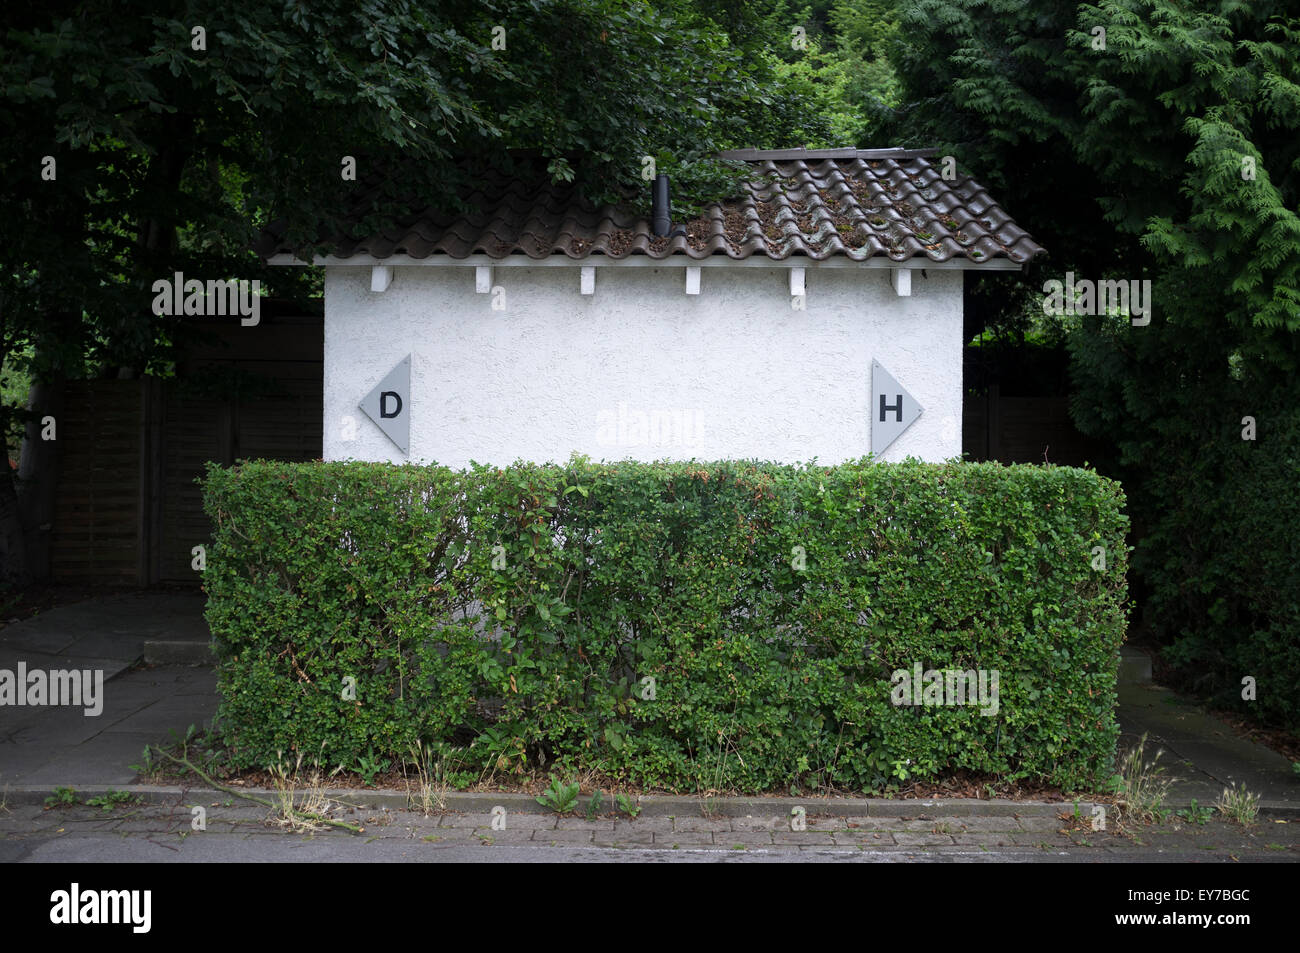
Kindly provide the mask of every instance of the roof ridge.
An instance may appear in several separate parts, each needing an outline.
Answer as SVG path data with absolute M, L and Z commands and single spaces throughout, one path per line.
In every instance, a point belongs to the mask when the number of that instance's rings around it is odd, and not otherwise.
M 938 148 L 911 149 L 900 147 L 890 147 L 871 149 L 862 149 L 849 147 L 812 149 L 798 147 L 783 149 L 765 149 L 749 148 L 723 151 L 718 154 L 719 158 L 747 161 L 775 161 L 841 159 L 928 158 L 939 154 Z

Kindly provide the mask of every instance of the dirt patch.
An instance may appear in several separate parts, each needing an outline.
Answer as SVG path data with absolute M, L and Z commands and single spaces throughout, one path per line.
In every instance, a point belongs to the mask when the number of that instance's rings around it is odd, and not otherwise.
M 934 782 L 915 782 L 879 790 L 823 789 L 797 790 L 798 797 L 813 799 L 855 797 L 906 800 L 963 799 L 1056 802 L 1069 802 L 1081 797 L 1098 800 L 1098 795 L 1067 794 L 1057 787 L 1031 782 L 1008 782 L 993 776 L 960 772 Z M 569 777 L 579 782 L 581 796 L 598 791 L 609 797 L 622 793 L 630 797 L 663 795 L 710 797 L 740 797 L 789 799 L 792 789 L 753 793 L 733 789 L 677 790 L 640 786 L 596 772 L 583 772 Z M 320 776 L 324 787 L 409 793 L 418 791 L 419 781 L 415 775 L 393 770 L 365 779 L 355 772 L 341 771 Z M 486 774 L 479 782 L 458 788 L 447 788 L 447 793 L 511 793 L 538 796 L 550 785 L 550 771 L 519 775 Z M 234 787 L 273 789 L 281 778 L 270 771 L 255 769 L 232 771 L 223 768 L 218 757 L 198 762 L 203 770 L 222 783 Z M 139 783 L 194 786 L 198 780 L 163 759 L 155 759 L 153 771 L 137 779 Z M 302 785 L 311 779 L 304 769 L 295 780 Z
M 1283 730 L 1263 727 L 1249 721 L 1238 713 L 1216 709 L 1207 709 L 1212 715 L 1232 728 L 1238 736 L 1265 746 L 1293 762 L 1300 762 L 1300 739 Z

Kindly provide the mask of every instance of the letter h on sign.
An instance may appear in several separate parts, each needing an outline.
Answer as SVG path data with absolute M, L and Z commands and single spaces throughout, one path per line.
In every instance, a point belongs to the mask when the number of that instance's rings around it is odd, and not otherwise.
M 870 442 L 872 455 L 879 455 L 903 433 L 922 413 L 922 408 L 907 390 L 877 361 L 873 361 L 871 386 L 872 402 L 871 406 L 875 412 L 870 428 Z

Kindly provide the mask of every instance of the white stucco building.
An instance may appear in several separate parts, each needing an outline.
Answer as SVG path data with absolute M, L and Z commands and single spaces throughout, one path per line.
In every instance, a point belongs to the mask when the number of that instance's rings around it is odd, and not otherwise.
M 468 464 L 561 461 L 578 452 L 594 459 L 758 458 L 783 462 L 843 462 L 882 448 L 881 460 L 943 460 L 961 453 L 964 270 L 1018 269 L 1041 250 L 968 176 L 946 181 L 925 153 L 896 150 L 790 150 L 731 154 L 754 165 L 755 181 L 742 199 L 714 206 L 698 219 L 666 227 L 583 205 L 559 187 L 502 182 L 499 196 L 474 215 L 440 218 L 434 209 L 415 213 L 406 232 L 347 243 L 314 263 L 325 265 L 324 458 Z M 267 256 L 273 264 L 304 264 L 287 249 L 274 247 Z

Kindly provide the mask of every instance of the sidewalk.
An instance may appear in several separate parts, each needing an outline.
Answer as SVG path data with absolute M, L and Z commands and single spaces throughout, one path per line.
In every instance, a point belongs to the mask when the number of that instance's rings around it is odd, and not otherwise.
M 274 811 L 221 794 L 189 790 L 143 804 L 129 803 L 107 809 L 83 804 L 46 810 L 36 803 L 14 804 L 0 814 L 0 863 L 130 861 L 157 863 L 251 862 L 593 862 L 604 863 L 673 862 L 780 863 L 835 862 L 1199 863 L 1294 862 L 1300 859 L 1300 822 L 1266 818 L 1248 829 L 1219 818 L 1195 824 L 1176 820 L 1123 832 L 1112 823 L 1105 832 L 1082 829 L 1057 816 L 1073 805 L 1021 805 L 1017 815 L 951 816 L 915 801 L 871 804 L 903 809 L 908 813 L 816 816 L 810 803 L 805 829 L 793 829 L 788 814 L 790 799 L 770 799 L 786 816 L 771 808 L 740 816 L 700 815 L 698 799 L 685 813 L 582 817 L 540 813 L 537 805 L 491 810 L 499 796 L 484 797 L 476 807 L 430 814 L 376 803 L 374 794 L 330 807 L 330 816 L 358 830 L 289 831 Z
M 1170 802 L 1183 807 L 1194 799 L 1201 805 L 1213 804 L 1226 787 L 1233 783 L 1261 796 L 1261 809 L 1288 809 L 1300 815 L 1300 775 L 1296 775 L 1289 760 L 1269 748 L 1239 736 L 1229 726 L 1169 690 L 1150 684 L 1120 684 L 1118 718 L 1121 728 L 1121 748 L 1128 748 L 1146 733 L 1145 753 L 1148 759 L 1163 751 L 1157 763 L 1176 779 L 1172 787 Z
M 79 708 L 0 707 L 0 791 L 43 797 L 58 785 L 89 792 L 131 784 L 144 747 L 211 721 L 218 701 L 211 667 L 173 664 L 132 669 L 140 660 L 199 659 L 207 642 L 202 593 L 144 592 L 59 607 L 0 630 L 0 668 L 14 670 L 20 660 L 32 669 L 103 668 L 105 681 L 103 713 L 89 718 Z M 1226 786 L 1234 782 L 1261 796 L 1262 813 L 1300 816 L 1300 781 L 1285 758 L 1232 732 L 1230 728 L 1163 689 L 1146 683 L 1120 685 L 1121 745 L 1127 745 L 1146 732 L 1148 756 L 1163 748 L 1160 763 L 1177 778 L 1168 803 L 1174 807 L 1212 804 Z M 1006 801 L 967 801 L 942 804 L 945 815 L 1005 816 Z M 908 804 L 917 812 L 935 813 L 939 802 L 871 800 L 862 804 Z M 827 802 L 806 798 L 810 812 L 827 809 Z M 368 791 L 358 793 L 374 804 L 383 799 Z
M 89 717 L 78 707 L 0 707 L 0 792 L 57 786 L 120 787 L 133 782 L 145 745 L 166 741 L 174 733 L 183 734 L 190 724 L 199 725 L 212 719 L 218 701 L 215 676 L 210 666 L 170 665 L 132 671 L 132 667 L 147 659 L 209 659 L 207 625 L 203 618 L 204 594 L 197 592 L 147 592 L 88 600 L 48 611 L 0 630 L 0 669 L 15 671 L 22 661 L 28 670 L 103 670 L 103 712 Z

